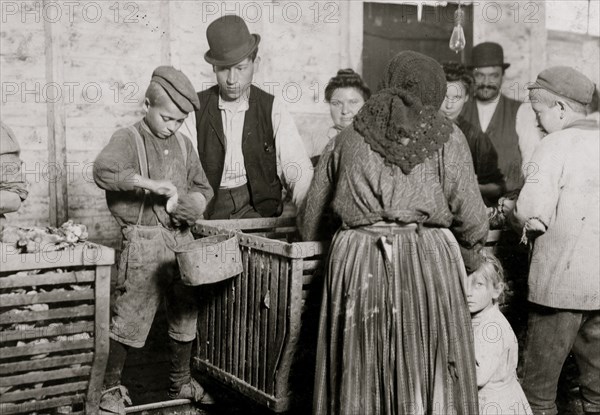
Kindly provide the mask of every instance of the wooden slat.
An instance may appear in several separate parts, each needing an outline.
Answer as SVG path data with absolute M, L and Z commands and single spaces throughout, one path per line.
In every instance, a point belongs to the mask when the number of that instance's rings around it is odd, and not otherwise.
M 303 263 L 303 270 L 306 271 L 313 271 L 317 269 L 322 265 L 323 261 L 320 259 L 316 260 L 304 260 Z
M 4 342 L 11 341 L 53 337 L 61 335 L 70 335 L 85 332 L 93 332 L 94 328 L 94 322 L 81 322 L 83 323 L 62 324 L 64 325 L 53 327 L 41 327 L 30 330 L 15 330 L 5 331 L 0 333 L 0 342 Z
M 211 294 L 209 314 L 209 342 L 208 346 L 209 354 L 208 360 L 214 364 L 216 355 L 215 350 L 216 344 L 215 335 L 216 317 L 216 295 L 215 291 L 213 287 L 211 287 Z
M 262 317 L 264 293 L 263 290 L 265 276 L 264 263 L 264 252 L 258 252 L 257 255 L 258 259 L 257 274 L 256 295 L 255 311 L 256 315 L 255 330 L 254 328 L 255 336 L 255 342 L 253 356 L 253 364 L 255 368 L 254 377 L 255 381 L 254 385 L 261 389 L 263 388 L 260 385 L 262 381 L 261 376 L 262 371 L 261 364 L 261 353 L 263 344 L 265 340 L 261 335 Z
M 60 92 L 50 92 L 50 99 L 46 100 L 48 164 L 54 166 L 60 171 L 67 171 L 66 136 L 66 119 L 65 102 L 60 97 Z M 66 36 L 66 25 L 62 22 L 50 22 L 46 18 L 44 21 L 46 82 L 63 85 L 64 81 L 63 49 L 61 45 Z M 53 180 L 48 180 L 49 200 L 48 209 L 50 226 L 57 227 L 68 220 L 69 207 L 68 202 L 68 175 L 61 174 Z M 51 0 L 44 0 L 44 6 L 48 5 Z
M 25 322 L 49 320 L 67 318 L 75 318 L 89 316 L 93 315 L 95 309 L 94 305 L 83 305 L 79 306 L 41 311 L 28 311 L 19 313 L 7 312 L 0 315 L 0 324 L 9 324 Z
M 312 285 L 315 281 L 315 273 L 312 273 L 308 274 L 303 274 L 302 279 L 303 277 L 303 285 L 306 287 L 304 288 L 310 290 Z
M 228 292 L 225 285 L 227 282 L 221 284 L 221 289 L 220 296 L 221 300 L 220 307 L 221 322 L 220 345 L 220 367 L 226 370 L 227 338 L 226 332 L 228 323 L 227 320 L 227 312 Z
M 260 365 L 259 352 L 262 341 L 260 337 L 260 317 L 262 297 L 261 288 L 262 290 L 262 277 L 263 279 L 262 260 L 263 252 L 259 251 L 255 251 L 255 256 L 256 260 L 254 269 L 255 277 L 255 281 L 254 288 L 255 292 L 254 303 L 254 320 L 253 330 L 254 332 L 253 341 L 252 364 L 253 368 L 252 385 L 257 386 L 259 382 Z
M 4 387 L 9 386 L 16 386 L 59 379 L 65 379 L 82 376 L 85 376 L 89 374 L 91 370 L 91 366 L 83 366 L 85 367 L 63 369 L 31 372 L 26 374 L 22 374 L 11 376 L 7 376 L 0 378 L 0 386 Z
M 289 393 L 289 385 L 288 380 L 295 353 L 300 332 L 302 304 L 302 259 L 293 259 L 290 264 L 289 285 L 287 291 L 289 304 L 287 307 L 286 315 L 288 319 L 288 331 L 278 366 L 277 379 L 275 394 L 278 395 Z
M 198 327 L 198 357 L 203 361 L 208 358 L 208 348 L 209 336 L 208 327 L 209 329 L 208 320 L 208 314 L 210 307 L 210 296 L 208 295 L 209 289 L 202 290 L 202 296 L 199 304 Z
M 21 372 L 38 370 L 63 366 L 67 366 L 75 364 L 91 363 L 95 355 L 91 353 L 83 353 L 66 356 L 54 357 L 42 359 L 31 360 L 27 360 L 11 363 L 0 364 L 0 376 Z
M 52 352 L 93 348 L 94 344 L 93 339 L 86 339 L 88 340 L 72 341 L 64 341 L 53 343 L 36 345 L 32 345 L 9 347 L 2 348 L 2 353 L 0 354 L 0 358 L 5 359 L 21 356 L 26 356 L 50 353 Z
M 229 286 L 230 281 L 228 280 L 224 283 L 222 301 L 222 317 L 223 315 L 222 324 L 222 352 L 221 356 L 223 369 L 227 371 L 227 355 L 231 352 L 228 349 L 228 344 L 229 336 L 228 331 L 230 323 L 229 318 L 229 299 L 230 295 Z
M 247 334 L 246 365 L 246 374 L 245 381 L 252 385 L 253 374 L 254 366 L 253 368 L 254 325 L 256 324 L 255 311 L 255 298 L 256 292 L 255 288 L 256 280 L 256 274 L 255 270 L 256 266 L 256 257 L 257 251 L 253 250 L 249 254 L 248 276 L 248 297 Z
M 222 337 L 222 329 L 221 325 L 222 315 L 221 311 L 222 295 L 220 288 L 215 286 L 214 290 L 216 294 L 215 297 L 215 316 L 216 320 L 215 325 L 215 333 L 214 337 L 215 347 L 215 355 L 214 362 L 218 367 L 222 368 L 221 363 L 221 344 L 224 340 Z
M 88 381 L 81 381 L 79 382 L 69 383 L 67 384 L 48 387 L 15 392 L 8 392 L 0 396 L 0 403 L 15 402 L 30 399 L 35 399 L 38 401 L 45 397 L 73 392 L 85 391 L 88 386 Z
M 232 328 L 233 335 L 232 356 L 232 366 L 231 373 L 235 376 L 239 376 L 239 365 L 240 361 L 239 357 L 240 349 L 240 342 L 242 335 L 240 331 L 241 305 L 241 280 L 246 278 L 243 273 L 237 276 L 233 280 L 233 288 L 235 293 L 234 300 L 234 304 Z
M 266 365 L 266 379 L 267 381 L 265 391 L 270 394 L 273 394 L 274 390 L 274 379 L 276 371 L 276 364 L 278 352 L 276 349 L 278 332 L 277 331 L 277 327 L 279 316 L 279 291 L 280 269 L 280 257 L 276 256 L 270 256 L 271 268 L 270 293 L 270 305 L 268 327 L 268 352 Z
M 194 227 L 195 233 L 203 233 L 198 230 L 202 228 L 211 229 L 241 230 L 252 234 L 251 230 L 258 229 L 271 229 L 277 227 L 282 227 L 287 226 L 294 227 L 296 223 L 296 219 L 293 217 L 281 217 L 279 218 L 264 218 L 248 219 L 226 220 L 199 220 Z
M 52 292 L 33 294 L 24 294 L 16 295 L 6 294 L 0 295 L 0 305 L 3 307 L 9 307 L 45 303 L 64 302 L 89 300 L 94 299 L 94 289 L 85 289 L 87 290 L 75 291 L 68 291 Z
M 240 232 L 229 231 L 228 235 L 237 235 L 240 246 L 246 246 L 266 252 L 291 258 L 304 258 L 317 255 L 327 251 L 328 246 L 320 242 L 310 242 L 288 243 L 284 241 L 275 240 L 253 234 L 248 234 Z M 202 234 L 211 235 L 221 234 L 225 231 L 216 227 L 202 226 L 200 229 Z M 272 232 L 268 230 L 266 233 Z
M 282 233 L 287 234 L 294 233 L 298 231 L 298 228 L 295 226 L 290 226 L 288 227 L 278 227 L 272 228 L 272 231 L 276 233 Z
M 89 283 L 95 281 L 95 272 L 92 270 L 86 270 L 82 271 L 76 271 L 61 273 L 53 272 L 49 272 L 41 274 L 23 275 L 21 276 L 13 275 L 5 277 L 0 277 L 0 289 L 21 287 L 41 286 L 63 284 L 70 284 Z
M 238 377 L 243 380 L 246 380 L 246 364 L 248 333 L 248 320 L 247 322 L 248 314 L 247 310 L 248 304 L 248 286 L 250 263 L 250 253 L 248 247 L 241 247 L 243 263 L 243 277 L 241 281 L 241 294 L 240 317 L 240 342 Z
M 98 266 L 96 270 L 95 309 L 96 309 L 94 325 L 94 343 L 95 355 L 90 375 L 89 388 L 87 393 L 86 406 L 86 412 L 91 414 L 94 413 L 99 404 L 106 366 L 108 361 L 109 345 L 109 339 L 108 335 L 109 329 L 110 307 L 110 296 L 111 266 Z
M 66 268 L 84 266 L 111 265 L 114 263 L 115 255 L 113 249 L 103 246 L 91 243 L 86 243 L 77 245 L 59 251 L 18 254 L 13 246 L 6 244 L 0 244 L 0 257 L 2 261 L 2 272 L 10 273 L 34 269 L 38 270 L 52 268 Z
M 66 397 L 54 398 L 38 402 L 31 402 L 15 404 L 0 404 L 0 411 L 1 415 L 18 414 L 35 412 L 39 412 L 40 410 L 78 403 L 83 403 L 85 396 L 84 394 L 76 394 L 71 396 Z
M 234 311 L 236 296 L 235 283 L 235 279 L 232 279 L 227 282 L 228 292 L 228 306 L 227 327 L 227 350 L 226 369 L 230 374 L 233 370 L 234 338 L 234 328 L 235 322 Z
M 288 291 L 290 284 L 290 263 L 288 258 L 281 258 L 281 264 L 279 274 L 279 302 L 277 311 L 279 315 L 277 322 L 277 341 L 275 344 L 275 352 L 271 358 L 275 360 L 272 364 L 276 374 L 279 369 L 279 364 L 288 332 L 288 323 L 289 309 L 288 311 L 289 295 Z M 282 382 L 287 380 L 283 379 L 275 383 L 274 390 L 274 395 L 276 395 L 279 390 L 278 385 Z M 282 378 L 277 375 L 278 380 Z
M 283 349 L 288 332 L 288 318 L 289 314 L 288 305 L 288 301 L 290 282 L 290 263 L 288 259 L 282 259 L 280 271 L 279 290 L 279 304 L 278 311 L 279 317 L 278 321 L 276 350 L 278 354 L 272 358 L 276 359 L 276 372 L 279 368 L 279 363 L 282 355 Z M 276 395 L 281 388 L 280 383 L 287 381 L 278 377 L 278 381 L 275 386 L 275 393 Z
M 261 340 L 260 345 L 260 367 L 259 386 L 261 390 L 264 390 L 268 381 L 266 377 L 267 373 L 268 349 L 268 344 L 272 341 L 268 336 L 268 323 L 270 307 L 270 300 L 271 294 L 270 290 L 271 272 L 271 261 L 268 259 L 272 256 L 264 254 L 262 257 L 264 268 L 263 282 L 261 292 L 261 321 L 260 336 Z M 265 299 L 267 299 L 269 307 L 268 309 L 265 303 Z
M 273 240 L 276 240 L 283 243 L 288 243 L 288 240 L 291 234 L 288 232 L 262 232 L 258 234 L 255 236 L 259 236 Z

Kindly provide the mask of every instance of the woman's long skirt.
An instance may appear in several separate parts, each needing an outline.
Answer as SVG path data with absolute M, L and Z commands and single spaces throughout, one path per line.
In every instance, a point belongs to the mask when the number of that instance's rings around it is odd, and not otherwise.
M 387 415 L 400 414 L 453 414 L 476 415 L 478 411 L 477 388 L 471 321 L 465 298 L 464 281 L 466 274 L 458 244 L 449 230 L 409 227 L 370 227 L 339 231 L 334 238 L 330 252 L 320 319 L 313 409 L 315 414 Z

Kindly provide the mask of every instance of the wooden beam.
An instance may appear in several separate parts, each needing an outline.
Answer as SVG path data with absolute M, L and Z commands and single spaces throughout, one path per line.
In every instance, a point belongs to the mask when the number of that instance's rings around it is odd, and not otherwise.
M 68 219 L 68 196 L 66 142 L 65 109 L 61 88 L 64 84 L 63 67 L 63 61 L 61 49 L 61 39 L 63 39 L 64 26 L 63 19 L 53 23 L 48 19 L 44 19 L 45 46 L 46 80 L 47 84 L 56 86 L 46 88 L 48 92 L 47 97 L 48 157 L 48 169 L 49 175 L 47 179 L 49 188 L 49 222 L 51 226 L 59 226 Z M 52 1 L 44 0 L 44 7 Z

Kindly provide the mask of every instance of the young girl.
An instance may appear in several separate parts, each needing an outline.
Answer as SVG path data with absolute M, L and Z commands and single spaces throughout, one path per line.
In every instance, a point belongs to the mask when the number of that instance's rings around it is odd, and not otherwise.
M 509 323 L 499 309 L 498 302 L 504 290 L 504 280 L 502 268 L 497 258 L 490 254 L 486 254 L 484 264 L 468 277 L 467 290 L 467 300 L 469 309 L 471 313 L 474 336 L 474 343 L 480 412 L 481 415 L 504 414 L 532 414 L 524 393 L 518 381 L 516 373 L 518 358 L 518 345 L 516 337 Z

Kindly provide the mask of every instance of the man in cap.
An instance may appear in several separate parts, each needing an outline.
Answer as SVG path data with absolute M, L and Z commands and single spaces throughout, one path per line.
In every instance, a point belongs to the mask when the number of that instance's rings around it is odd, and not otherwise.
M 600 162 L 598 147 L 599 132 L 597 120 L 586 118 L 586 107 L 592 100 L 594 85 L 587 77 L 571 67 L 551 67 L 540 73 L 535 83 L 530 86 L 530 100 L 540 126 L 548 135 L 538 144 L 531 161 L 538 167 L 528 177 L 519 195 L 515 210 L 508 216 L 515 227 L 532 246 L 528 296 L 530 302 L 526 342 L 522 364 L 523 388 L 535 415 L 557 415 L 556 392 L 562 368 L 569 354 L 573 352 L 579 371 L 579 385 L 585 414 L 600 414 L 600 297 L 599 286 L 600 264 L 599 258 Z
M 191 346 L 196 334 L 197 310 L 193 288 L 182 285 L 173 249 L 175 245 L 194 240 L 188 227 L 201 217 L 213 194 L 198 157 L 189 139 L 177 132 L 189 113 L 199 108 L 198 98 L 189 79 L 181 72 L 171 67 L 161 66 L 154 71 L 144 101 L 144 118 L 128 128 L 118 129 L 96 159 L 93 172 L 96 184 L 106 191 L 107 206 L 122 229 L 123 243 L 118 270 L 117 293 L 114 303 L 110 331 L 110 350 L 100 407 L 103 414 L 125 414 L 125 403 L 131 404 L 127 391 L 121 384 L 121 374 L 129 347 L 143 347 L 162 296 L 166 297 L 169 330 L 170 372 L 169 398 L 187 398 L 207 404 L 211 399 L 190 375 Z
M 467 102 L 464 107 L 461 115 L 465 120 L 478 127 L 489 136 L 498 154 L 498 165 L 505 178 L 507 192 L 518 189 L 523 185 L 522 158 L 519 148 L 520 133 L 526 134 L 529 129 L 527 123 L 533 124 L 532 114 L 521 102 L 510 98 L 500 92 L 505 71 L 511 64 L 504 62 L 504 55 L 502 47 L 498 44 L 493 42 L 485 42 L 474 46 L 472 53 L 472 61 L 469 67 L 473 72 L 473 76 L 475 80 L 475 99 Z
M 260 35 L 250 33 L 243 19 L 235 15 L 226 15 L 212 22 L 207 29 L 207 37 L 210 49 L 205 55 L 205 60 L 212 65 L 218 85 L 198 93 L 200 108 L 186 123 L 187 129 L 197 140 L 200 159 L 215 195 L 214 200 L 208 205 L 205 215 L 206 219 L 228 219 L 273 217 L 281 215 L 283 208 L 282 191 L 285 187 L 296 207 L 301 207 L 312 178 L 312 166 L 293 120 L 280 99 L 251 84 L 259 67 L 258 46 L 261 40 Z

